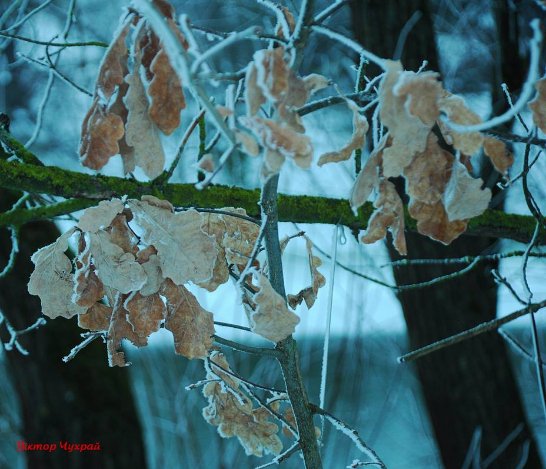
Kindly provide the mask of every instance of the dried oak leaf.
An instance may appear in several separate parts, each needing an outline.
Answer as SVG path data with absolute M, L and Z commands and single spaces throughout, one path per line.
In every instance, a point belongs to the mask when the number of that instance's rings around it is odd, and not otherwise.
M 546 75 L 536 82 L 535 87 L 537 90 L 537 94 L 533 100 L 529 102 L 528 106 L 531 109 L 533 121 L 542 132 L 546 133 Z
M 439 108 L 454 123 L 465 125 L 472 125 L 481 123 L 480 117 L 468 108 L 463 98 L 459 96 L 451 94 L 445 90 L 443 95 L 438 101 Z M 484 139 L 483 135 L 478 132 L 474 132 L 460 133 L 453 130 L 445 123 L 439 119 L 438 124 L 445 140 L 449 144 L 466 155 L 472 155 L 479 151 L 483 145 Z
M 70 318 L 77 314 L 83 313 L 87 308 L 78 305 L 72 301 L 73 283 L 72 265 L 69 258 L 64 254 L 68 247 L 68 240 L 75 231 L 74 227 L 62 235 L 53 243 L 40 249 L 33 254 L 31 259 L 35 266 L 28 284 L 28 293 L 39 296 L 41 301 L 42 313 L 52 319 L 59 317 Z
M 439 201 L 433 204 L 428 204 L 415 200 L 411 200 L 408 207 L 410 215 L 417 221 L 417 231 L 422 234 L 448 245 L 465 231 L 467 227 L 467 221 L 463 220 L 449 221 L 443 203 Z
M 143 296 L 151 295 L 158 292 L 164 279 L 161 269 L 161 263 L 159 257 L 155 254 L 151 254 L 144 262 L 141 256 L 137 255 L 137 262 L 140 262 L 146 274 L 146 281 L 140 290 L 140 294 Z M 152 245 L 145 249 L 151 249 L 156 252 Z
M 266 99 L 261 89 L 257 84 L 257 69 L 253 61 L 247 67 L 245 79 L 245 86 L 244 97 L 246 105 L 247 115 L 250 116 L 254 116 L 258 112 L 260 108 L 266 101 Z
M 489 188 L 481 189 L 483 183 L 482 179 L 476 179 L 471 176 L 464 165 L 456 160 L 453 166 L 450 179 L 443 195 L 443 201 L 449 221 L 470 219 L 482 214 L 487 208 L 491 199 L 491 191 Z
M 166 279 L 160 290 L 161 295 L 165 296 L 167 312 L 165 324 L 165 328 L 173 333 L 176 353 L 184 356 L 189 359 L 198 358 L 204 358 L 208 355 L 213 343 L 212 337 L 215 333 L 213 315 L 202 307 L 197 300 L 194 295 L 183 286 L 175 285 L 170 279 Z
M 96 269 L 97 275 L 104 284 L 124 294 L 139 290 L 146 283 L 146 273 L 140 264 L 136 262 L 135 257 L 132 253 L 126 251 L 117 244 L 113 242 L 110 233 L 101 230 L 96 233 L 88 233 L 89 238 L 90 250 Z
M 116 88 L 123 84 L 124 73 L 127 68 L 128 51 L 125 40 L 131 26 L 131 22 L 134 14 L 130 14 L 115 35 L 105 54 L 101 64 L 100 64 L 98 77 L 96 83 L 97 91 L 99 91 L 107 102 L 113 94 Z
M 381 83 L 379 91 L 380 115 L 382 123 L 387 126 L 392 140 L 391 145 L 383 151 L 383 172 L 385 177 L 395 177 L 400 175 L 405 167 L 409 164 L 416 153 L 421 152 L 425 149 L 428 135 L 438 114 L 437 100 L 442 90 L 441 85 L 437 80 L 438 74 L 431 72 L 416 73 L 402 70 L 400 62 L 387 61 L 387 71 Z
M 339 150 L 326 153 L 320 156 L 318 162 L 318 166 L 321 166 L 327 163 L 345 161 L 350 158 L 354 151 L 363 147 L 365 143 L 365 137 L 369 127 L 368 123 L 365 117 L 360 115 L 358 108 L 354 103 L 348 101 L 348 106 L 353 110 L 353 132 L 351 138 L 347 144 Z
M 382 179 L 379 184 L 378 190 L 379 196 L 374 203 L 375 210 L 368 223 L 367 230 L 361 238 L 361 241 L 368 244 L 384 238 L 386 235 L 387 229 L 392 233 L 394 246 L 401 255 L 407 255 L 407 250 L 404 229 L 405 224 L 404 219 L 404 209 L 402 201 L 396 190 L 394 184 L 386 179 Z
M 284 47 L 279 47 L 274 49 L 265 49 L 259 50 L 254 53 L 253 59 L 256 69 L 256 84 L 261 90 L 263 96 L 273 103 L 280 101 L 284 96 L 288 89 L 289 85 L 288 81 L 289 79 L 290 69 L 284 58 Z
M 264 453 L 279 454 L 282 449 L 282 443 L 277 435 L 279 429 L 277 425 L 269 420 L 270 413 L 264 408 L 253 409 L 251 400 L 239 388 L 238 384 L 232 380 L 220 383 L 213 381 L 206 384 L 203 389 L 203 394 L 208 400 L 208 404 L 203 410 L 203 417 L 210 424 L 218 427 L 218 432 L 221 437 L 226 438 L 236 436 L 245 450 L 246 454 L 261 457 Z M 207 375 L 207 379 L 214 380 L 228 375 L 213 365 L 217 363 L 223 369 L 230 371 L 229 367 L 223 356 L 218 353 L 213 353 L 210 358 L 212 363 Z
M 299 317 L 291 311 L 287 307 L 284 299 L 274 290 L 266 276 L 260 273 L 258 276 L 258 281 L 259 291 L 255 294 L 253 299 L 257 308 L 249 313 L 249 320 L 252 331 L 273 342 L 278 342 L 284 339 L 293 333 L 296 325 L 300 322 Z
M 514 157 L 504 142 L 495 138 L 489 137 L 485 137 L 483 146 L 485 155 L 489 157 L 495 169 L 506 177 L 508 173 L 508 170 L 512 165 L 514 161 Z
M 135 292 L 128 297 L 123 306 L 127 312 L 126 320 L 131 326 L 134 333 L 141 338 L 145 339 L 155 332 L 159 330 L 161 322 L 165 319 L 166 313 L 166 308 L 160 295 L 156 293 L 146 296 L 141 295 L 140 292 Z
M 381 169 L 382 159 L 382 154 L 385 146 L 389 144 L 389 136 L 387 133 L 372 152 L 356 179 L 351 192 L 350 199 L 351 208 L 355 212 L 366 202 L 374 187 L 378 186 Z
M 129 210 L 125 209 L 122 213 L 118 214 L 112 221 L 110 225 L 106 230 L 109 234 L 112 242 L 122 248 L 126 252 L 136 255 L 138 251 L 138 238 L 132 229 L 129 227 L 128 222 L 132 219 L 132 215 Z
M 100 303 L 96 303 L 88 309 L 85 313 L 80 313 L 78 316 L 78 326 L 81 328 L 93 331 L 106 331 L 109 329 L 113 308 Z
M 237 142 L 241 144 L 242 150 L 248 155 L 254 157 L 258 156 L 260 152 L 259 145 L 255 138 L 247 132 L 236 129 L 235 131 L 235 135 Z
M 165 159 L 163 149 L 156 126 L 148 113 L 148 101 L 145 89 L 140 77 L 139 70 L 138 61 L 132 74 L 128 75 L 125 79 L 129 85 L 129 89 L 126 97 L 125 102 L 129 111 L 128 114 L 126 128 L 126 138 L 127 144 L 134 148 L 134 152 L 135 164 L 143 169 L 146 175 L 152 179 L 158 176 L 163 170 Z
M 124 307 L 124 303 L 128 295 L 123 295 L 118 293 L 114 305 L 107 337 L 107 347 L 109 367 L 118 366 L 123 367 L 131 364 L 126 361 L 124 352 L 121 349 L 122 339 L 130 340 L 134 345 L 140 347 L 147 345 L 147 337 L 142 337 L 135 333 L 132 326 L 127 320 L 128 312 Z
M 124 136 L 124 123 L 121 117 L 107 110 L 105 106 L 99 103 L 97 96 L 84 119 L 82 126 L 80 150 L 81 161 L 83 165 L 96 170 L 101 169 L 109 160 L 113 156 L 119 153 L 119 148 L 118 141 Z
M 85 209 L 78 222 L 77 227 L 84 232 L 91 232 L 96 233 L 99 229 L 104 229 L 110 225 L 116 216 L 124 210 L 124 203 L 119 199 L 113 198 L 115 199 L 99 201 L 99 205 Z
M 78 255 L 76 258 L 76 270 L 74 274 L 74 292 L 72 300 L 79 305 L 85 307 L 92 307 L 95 303 L 99 301 L 104 297 L 105 291 L 102 281 L 98 278 L 94 264 L 91 263 L 91 256 L 88 243 L 86 243 L 84 234 L 79 238 Z
M 307 308 L 310 309 L 315 303 L 319 289 L 326 284 L 326 278 L 317 269 L 322 265 L 322 261 L 318 256 L 314 256 L 312 251 L 313 245 L 311 240 L 305 235 L 304 236 L 306 243 L 306 247 L 311 275 L 311 285 L 303 289 L 295 295 L 287 295 L 288 302 L 291 308 L 295 309 L 297 305 L 300 305 L 302 301 L 305 301 Z
M 131 199 L 128 202 L 136 222 L 144 231 L 142 238 L 146 244 L 152 245 L 156 248 L 161 264 L 161 269 L 164 276 L 173 280 L 178 286 L 190 281 L 197 283 L 206 282 L 211 278 L 218 253 L 213 237 L 205 233 L 202 228 L 204 220 L 202 215 L 194 210 L 175 213 L 162 205 L 160 200 L 149 197 L 140 201 Z

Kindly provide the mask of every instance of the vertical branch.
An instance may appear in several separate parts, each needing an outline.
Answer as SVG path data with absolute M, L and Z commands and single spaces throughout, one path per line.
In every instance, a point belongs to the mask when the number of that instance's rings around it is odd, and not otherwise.
M 277 344 L 276 349 L 281 353 L 278 358 L 282 371 L 287 391 L 295 417 L 299 437 L 299 441 L 305 464 L 306 469 L 322 469 L 322 464 L 315 434 L 314 423 L 300 369 L 296 341 L 290 336 Z M 267 220 L 264 226 L 264 239 L 267 255 L 269 271 L 269 279 L 272 286 L 278 294 L 285 298 L 285 293 L 280 244 L 278 229 L 277 190 L 279 175 L 274 175 L 263 185 L 260 202 L 263 219 Z

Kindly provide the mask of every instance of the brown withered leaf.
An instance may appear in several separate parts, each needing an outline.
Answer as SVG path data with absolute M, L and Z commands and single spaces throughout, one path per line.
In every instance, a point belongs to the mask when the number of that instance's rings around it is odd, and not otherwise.
M 462 97 L 444 91 L 443 95 L 438 101 L 439 108 L 454 123 L 465 125 L 472 125 L 481 123 L 480 117 L 475 113 L 469 109 Z M 453 145 L 454 148 L 466 155 L 472 155 L 478 152 L 481 148 L 485 139 L 482 134 L 478 132 L 474 132 L 460 133 L 453 130 L 446 124 L 439 119 L 438 123 L 443 136 L 447 143 Z
M 529 108 L 531 109 L 533 121 L 538 128 L 543 132 L 546 133 L 546 75 L 535 83 L 535 88 L 537 89 L 537 93 L 533 100 L 529 102 Z
M 78 222 L 77 227 L 84 232 L 96 232 L 100 229 L 105 229 L 110 225 L 116 216 L 124 210 L 124 204 L 120 199 L 114 198 L 113 199 L 100 201 L 97 206 L 92 207 L 85 209 Z
M 122 213 L 118 214 L 112 221 L 110 225 L 106 230 L 109 234 L 110 238 L 112 242 L 122 248 L 124 252 L 130 253 L 136 255 L 138 251 L 138 239 L 136 235 L 127 223 L 131 220 L 132 215 L 129 210 L 125 209 Z
M 166 318 L 166 308 L 159 294 L 155 293 L 147 296 L 143 296 L 138 292 L 134 292 L 125 302 L 124 307 L 127 312 L 126 320 L 131 326 L 134 333 L 141 338 L 145 339 L 153 333 L 158 331 L 161 323 Z
M 247 113 L 248 116 L 254 116 L 258 112 L 260 108 L 266 101 L 266 99 L 261 89 L 257 84 L 257 70 L 254 62 L 251 62 L 247 68 L 245 79 L 245 88 L 244 95 Z
M 129 293 L 133 291 L 138 291 L 146 283 L 146 273 L 140 264 L 136 262 L 135 257 L 132 253 L 124 251 L 124 249 L 112 241 L 111 235 L 107 232 L 102 230 L 95 233 L 89 233 L 90 252 L 92 256 L 96 269 L 97 275 L 104 284 L 122 293 Z
M 52 319 L 59 317 L 70 318 L 77 314 L 83 313 L 87 308 L 78 305 L 72 301 L 73 283 L 72 265 L 65 252 L 68 248 L 68 240 L 74 232 L 74 227 L 62 235 L 53 243 L 40 249 L 33 254 L 31 259 L 35 266 L 28 284 L 28 293 L 39 296 L 41 301 L 42 313 Z
M 112 367 L 116 366 L 123 367 L 131 364 L 126 361 L 124 352 L 121 349 L 123 339 L 129 340 L 135 345 L 139 347 L 147 345 L 147 337 L 141 337 L 135 333 L 131 325 L 127 320 L 128 312 L 124 307 L 124 303 L 127 298 L 127 295 L 118 294 L 116 298 L 112 313 L 110 324 L 107 336 L 107 347 L 109 366 Z
M 448 181 L 454 159 L 453 155 L 440 147 L 436 136 L 432 133 L 428 135 L 426 150 L 416 155 L 411 162 L 404 170 L 403 174 L 406 180 L 406 190 L 411 199 L 430 204 L 435 203 L 441 199 Z
M 289 36 L 293 33 L 295 26 L 296 22 L 294 16 L 288 8 L 279 4 L 279 8 L 288 26 L 289 31 L 285 31 L 279 20 L 276 27 L 276 35 L 281 38 L 285 39 L 289 39 Z M 288 37 L 284 36 L 288 35 Z
M 126 97 L 126 104 L 129 111 L 128 113 L 126 129 L 126 141 L 134 150 L 134 154 L 135 164 L 143 169 L 146 175 L 152 179 L 158 176 L 163 170 L 165 159 L 164 153 L 157 128 L 148 114 L 148 102 L 145 89 L 140 77 L 138 61 L 132 74 L 128 75 L 125 79 L 129 86 L 129 90 Z
M 278 342 L 284 339 L 293 333 L 296 325 L 300 322 L 299 317 L 287 308 L 285 301 L 273 288 L 265 275 L 258 273 L 258 280 L 259 290 L 253 299 L 256 305 L 256 310 L 250 311 L 249 318 L 250 326 L 252 331 L 273 342 Z
M 443 203 L 439 201 L 433 204 L 428 204 L 412 199 L 408 206 L 410 215 L 417 221 L 417 228 L 418 232 L 431 238 L 441 242 L 446 245 L 448 245 L 465 231 L 467 227 L 467 221 L 463 220 L 449 221 Z
M 92 331 L 107 331 L 110 326 L 110 322 L 113 308 L 101 303 L 96 303 L 88 309 L 85 313 L 80 313 L 78 316 L 78 327 Z
M 74 292 L 72 300 L 82 307 L 90 307 L 103 298 L 105 293 L 103 282 L 96 276 L 95 267 L 91 262 L 91 257 L 89 249 L 89 245 L 85 242 L 85 236 L 82 232 L 80 236 L 78 248 L 78 255 L 76 258 L 76 270 L 74 274 Z
M 259 50 L 254 53 L 253 58 L 256 69 L 256 84 L 261 90 L 263 96 L 273 103 L 280 101 L 288 90 L 289 82 L 288 84 L 290 69 L 284 58 L 284 47 L 279 47 L 274 49 L 265 49 Z
M 208 355 L 213 343 L 212 337 L 215 331 L 214 327 L 213 314 L 202 308 L 194 295 L 183 286 L 176 285 L 168 278 L 164 283 L 160 291 L 161 294 L 166 297 L 167 314 L 165 324 L 165 328 L 173 333 L 176 353 L 184 356 L 189 359 L 198 358 L 204 358 Z
M 375 210 L 368 223 L 367 230 L 361 238 L 362 242 L 369 244 L 384 238 L 388 229 L 393 234 L 393 244 L 397 251 L 402 255 L 407 255 L 407 250 L 404 232 L 405 223 L 404 218 L 404 210 L 402 201 L 396 190 L 394 184 L 386 179 L 382 179 L 379 184 L 378 191 L 379 195 L 374 204 Z
M 321 166 L 327 163 L 345 161 L 349 159 L 354 151 L 358 149 L 362 149 L 365 143 L 365 137 L 369 127 L 368 123 L 365 117 L 360 115 L 358 107 L 353 102 L 347 102 L 348 106 L 353 112 L 353 132 L 351 137 L 347 144 L 339 150 L 322 154 L 319 158 L 318 162 L 318 166 Z
M 441 85 L 437 80 L 437 73 L 427 72 L 417 74 L 413 72 L 403 71 L 400 62 L 387 61 L 387 71 L 380 85 L 379 94 L 380 115 L 382 123 L 387 126 L 392 140 L 391 145 L 383 151 L 383 173 L 385 177 L 395 177 L 400 175 L 405 167 L 409 164 L 415 154 L 425 150 L 428 135 L 434 123 L 433 116 L 438 113 L 436 101 L 441 92 Z
M 330 80 L 326 77 L 319 74 L 313 73 L 303 77 L 304 84 L 310 98 L 314 93 L 319 91 L 325 88 L 330 85 Z
M 254 157 L 259 155 L 260 151 L 258 143 L 252 135 L 247 132 L 239 130 L 235 130 L 235 135 L 237 142 L 241 144 L 241 149 L 248 155 Z
M 495 138 L 489 137 L 484 137 L 484 152 L 487 157 L 489 157 L 494 167 L 497 171 L 505 176 L 508 174 L 508 170 L 514 162 L 514 157 L 504 142 Z
M 304 301 L 309 310 L 315 303 L 319 289 L 326 284 L 326 278 L 317 269 L 322 265 L 322 261 L 318 256 L 314 256 L 312 251 L 313 245 L 311 240 L 305 235 L 304 236 L 306 243 L 306 247 L 311 276 L 311 285 L 303 289 L 295 295 L 289 294 L 287 298 L 290 307 L 294 309 Z
M 150 203 L 150 198 L 140 201 L 131 199 L 128 202 L 136 222 L 144 231 L 142 238 L 147 245 L 152 245 L 156 248 L 161 264 L 161 269 L 164 276 L 173 280 L 178 286 L 190 281 L 197 283 L 206 282 L 211 278 L 218 253 L 213 237 L 205 233 L 202 228 L 204 220 L 201 214 L 194 210 L 190 210 L 178 213 L 173 213 L 167 208 Z
M 99 68 L 99 73 L 96 83 L 97 91 L 108 101 L 116 89 L 123 83 L 124 73 L 127 68 L 128 50 L 125 41 L 130 28 L 134 14 L 130 14 L 125 21 L 121 28 L 120 28 L 106 51 L 105 55 Z
M 350 202 L 352 210 L 355 211 L 365 203 L 370 195 L 374 187 L 378 187 L 382 161 L 382 151 L 389 142 L 389 136 L 387 133 L 374 149 L 357 177 L 352 189 L 350 197 Z
M 101 169 L 109 160 L 113 156 L 119 153 L 119 148 L 118 141 L 124 136 L 124 123 L 121 117 L 113 113 L 106 110 L 105 106 L 99 103 L 98 97 L 96 97 L 93 103 L 83 121 L 81 134 L 80 153 L 81 161 L 83 165 L 96 170 Z
M 443 195 L 443 201 L 449 221 L 469 219 L 481 215 L 487 208 L 491 199 L 492 194 L 490 188 L 480 189 L 483 183 L 483 179 L 476 179 L 471 176 L 464 165 L 456 160 L 453 166 L 450 179 Z
M 211 355 L 212 366 L 207 370 L 207 379 L 215 381 L 219 377 L 225 380 L 225 384 L 212 381 L 206 384 L 203 389 L 203 394 L 208 400 L 208 404 L 203 410 L 203 416 L 208 423 L 218 427 L 218 432 L 221 437 L 226 438 L 236 436 L 245 450 L 246 454 L 261 457 L 264 453 L 279 454 L 282 449 L 282 443 L 277 434 L 279 430 L 278 426 L 269 420 L 270 414 L 265 408 L 253 409 L 252 401 L 240 388 L 238 383 L 220 369 L 231 371 L 222 354 L 213 351 Z M 214 366 L 214 364 L 220 365 L 221 369 Z

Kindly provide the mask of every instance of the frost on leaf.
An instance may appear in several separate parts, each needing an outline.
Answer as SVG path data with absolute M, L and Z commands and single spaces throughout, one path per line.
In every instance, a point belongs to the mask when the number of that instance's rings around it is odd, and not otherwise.
M 189 359 L 206 357 L 211 349 L 213 341 L 214 329 L 213 315 L 201 307 L 194 295 L 183 286 L 176 285 L 168 279 L 164 283 L 160 291 L 162 295 L 166 297 L 166 304 L 167 312 L 165 324 L 165 328 L 173 333 L 176 353 L 184 356 Z
M 305 301 L 307 308 L 311 308 L 315 303 L 319 289 L 324 286 L 326 281 L 324 276 L 317 269 L 322 265 L 322 261 L 318 256 L 314 256 L 312 250 L 313 245 L 311 240 L 305 235 L 304 236 L 306 243 L 306 247 L 311 276 L 311 285 L 303 289 L 295 295 L 287 294 L 287 299 L 290 307 L 294 309 L 304 301 Z
M 443 196 L 443 201 L 449 221 L 469 219 L 482 214 L 488 207 L 491 196 L 491 191 L 489 188 L 481 189 L 483 182 L 481 179 L 476 179 L 471 176 L 464 165 L 458 161 L 453 165 L 451 176 Z
M 157 249 L 163 275 L 171 279 L 178 285 L 191 281 L 195 283 L 206 282 L 211 278 L 218 253 L 213 237 L 205 233 L 202 228 L 203 218 L 201 214 L 193 210 L 173 214 L 169 209 L 145 201 L 129 200 L 128 204 L 132 211 L 136 223 L 144 229 L 142 237 L 143 241 Z
M 253 116 L 257 113 L 261 106 L 266 100 L 261 89 L 257 84 L 257 70 L 255 65 L 252 61 L 248 66 L 245 81 L 245 101 L 248 116 Z
M 125 79 L 129 85 L 129 89 L 126 98 L 126 104 L 129 111 L 128 113 L 126 129 L 126 138 L 127 144 L 134 148 L 134 154 L 135 164 L 143 169 L 147 176 L 151 178 L 155 178 L 162 172 L 165 160 L 164 154 L 158 131 L 154 123 L 150 118 L 148 114 L 148 101 L 143 83 L 142 83 L 139 72 L 139 67 L 137 64 L 132 74 L 128 75 Z
M 444 91 L 444 94 L 438 103 L 441 111 L 446 114 L 450 121 L 458 124 L 467 125 L 472 125 L 481 123 L 480 117 L 468 108 L 463 98 Z M 483 144 L 484 138 L 482 134 L 478 132 L 459 133 L 451 129 L 450 126 L 439 119 L 439 126 L 447 143 L 453 145 L 454 148 L 466 155 L 472 155 L 479 151 Z
M 361 239 L 365 243 L 372 243 L 385 237 L 387 229 L 392 233 L 394 246 L 401 255 L 407 255 L 407 250 L 404 232 L 404 212 L 402 200 L 400 198 L 393 183 L 387 180 L 382 179 L 379 184 L 378 190 L 379 196 L 374 203 L 375 210 L 368 223 L 367 229 Z
M 136 292 L 129 297 L 125 302 L 124 307 L 127 312 L 126 318 L 134 333 L 140 338 L 145 339 L 153 333 L 158 331 L 161 323 L 165 318 L 166 309 L 162 299 L 158 293 L 145 296 L 138 292 Z
M 537 94 L 533 100 L 529 104 L 529 108 L 531 109 L 533 121 L 542 132 L 546 133 L 546 75 L 536 82 L 535 86 L 537 90 Z
M 284 59 L 284 47 L 277 47 L 279 48 L 265 50 L 265 48 L 256 52 L 253 57 L 256 70 L 256 84 L 261 90 L 264 97 L 274 103 L 280 101 L 288 89 L 289 66 Z
M 132 291 L 137 291 L 143 286 L 146 281 L 146 275 L 141 265 L 135 261 L 135 257 L 132 253 L 124 251 L 119 245 L 113 242 L 110 234 L 102 230 L 95 233 L 89 233 L 90 251 L 96 266 L 98 266 L 97 273 L 98 276 L 104 284 L 122 293 L 129 293 Z
M 221 370 L 231 371 L 222 353 L 213 352 L 210 359 L 211 363 L 207 375 L 207 380 L 216 380 L 220 377 L 223 382 L 212 381 L 206 384 L 203 389 L 203 394 L 208 400 L 208 404 L 203 410 L 203 417 L 210 424 L 218 427 L 218 434 L 224 438 L 236 436 L 248 455 L 262 457 L 264 453 L 279 454 L 282 449 L 282 443 L 277 434 L 279 430 L 278 426 L 269 420 L 270 413 L 264 408 L 254 409 L 250 399 L 239 386 L 239 382 Z
M 351 138 L 347 144 L 339 150 L 326 153 L 320 156 L 318 161 L 318 165 L 321 166 L 327 163 L 344 161 L 350 158 L 353 152 L 358 149 L 362 149 L 365 143 L 365 136 L 369 127 L 368 123 L 365 117 L 360 115 L 358 108 L 354 103 L 348 102 L 349 107 L 353 110 L 353 132 Z
M 458 220 L 451 222 L 448 219 L 446 211 L 441 201 L 431 204 L 426 204 L 416 200 L 412 200 L 409 204 L 409 213 L 417 222 L 417 228 L 418 232 L 431 238 L 441 242 L 447 245 L 449 244 L 466 230 L 467 224 L 467 220 Z
M 248 155 L 253 157 L 258 156 L 260 151 L 258 143 L 254 137 L 247 132 L 238 130 L 236 130 L 235 135 L 237 142 L 241 144 L 242 150 Z
M 82 164 L 90 168 L 98 170 L 104 166 L 112 156 L 116 155 L 119 151 L 118 141 L 124 136 L 124 123 L 121 117 L 107 110 L 105 105 L 99 103 L 96 97 L 82 124 L 82 133 L 80 149 L 80 153 Z
M 485 137 L 484 142 L 484 152 L 487 157 L 489 157 L 495 169 L 506 177 L 508 173 L 508 170 L 512 165 L 514 161 L 514 157 L 503 141 L 490 137 Z
M 91 262 L 91 256 L 88 243 L 86 243 L 84 235 L 80 235 L 78 250 L 78 255 L 76 259 L 76 271 L 74 275 L 74 293 L 72 300 L 81 306 L 90 307 L 103 298 L 105 293 L 104 285 L 96 274 L 95 266 Z
M 68 249 L 68 240 L 74 232 L 74 228 L 61 236 L 53 243 L 38 250 L 30 258 L 36 267 L 30 277 L 28 288 L 29 293 L 40 297 L 42 308 L 42 313 L 52 319 L 59 317 L 70 318 L 77 314 L 85 312 L 86 308 L 78 305 L 72 301 L 73 284 L 72 264 L 64 252 Z
M 256 306 L 254 310 L 249 312 L 249 320 L 252 331 L 273 342 L 278 342 L 284 339 L 293 333 L 300 320 L 296 314 L 289 310 L 283 298 L 274 290 L 266 276 L 259 274 L 259 291 L 254 296 L 253 300 Z
M 397 62 L 387 61 L 388 70 L 381 83 L 379 94 L 381 122 L 388 128 L 393 143 L 383 152 L 383 172 L 385 177 L 394 177 L 399 176 L 415 154 L 425 149 L 427 138 L 438 114 L 437 100 L 441 90 L 441 85 L 437 80 L 437 74 L 432 72 L 417 73 L 402 70 L 401 64 Z
M 113 94 L 116 88 L 123 84 L 124 72 L 127 66 L 128 50 L 125 41 L 131 25 L 130 19 L 134 16 L 130 15 L 126 22 L 118 32 L 112 41 L 106 52 L 100 67 L 98 77 L 96 83 L 97 89 L 107 101 Z
M 95 233 L 100 229 L 104 229 L 110 225 L 116 216 L 124 210 L 124 203 L 119 199 L 108 200 L 100 201 L 97 206 L 85 209 L 77 225 L 78 228 L 82 231 Z
M 112 314 L 112 307 L 100 303 L 96 303 L 88 309 L 85 313 L 80 313 L 78 316 L 78 327 L 92 331 L 107 331 L 110 326 L 110 322 Z

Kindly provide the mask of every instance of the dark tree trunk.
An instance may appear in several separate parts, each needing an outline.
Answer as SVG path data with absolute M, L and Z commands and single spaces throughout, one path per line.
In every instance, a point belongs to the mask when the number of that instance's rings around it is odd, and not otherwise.
M 518 425 L 524 424 L 523 430 L 490 467 L 503 468 L 516 467 L 521 458 L 524 441 L 531 441 L 527 467 L 541 467 L 539 456 L 526 420 L 505 346 L 499 335 L 490 333 L 420 359 L 416 364 L 442 459 L 446 468 L 461 468 L 475 432 L 481 431 L 481 455 L 485 460 Z M 481 264 L 478 268 L 462 277 L 424 289 L 406 291 L 399 295 L 408 329 L 410 347 L 417 348 L 496 317 L 496 287 L 489 272 L 495 264 Z M 353 14 L 353 29 L 358 40 L 371 51 L 385 57 L 392 57 L 401 30 L 415 11 L 419 10 L 424 13 L 407 38 L 402 60 L 406 69 L 416 70 L 426 58 L 429 63 L 428 70 L 438 70 L 434 33 L 426 2 L 421 0 L 399 2 L 394 0 L 356 0 L 352 2 Z M 406 233 L 410 258 L 441 258 L 480 254 L 492 244 L 493 240 L 462 237 L 447 247 L 419 235 Z M 453 268 L 440 265 L 400 268 L 394 271 L 397 284 L 410 284 L 426 280 L 452 272 Z

